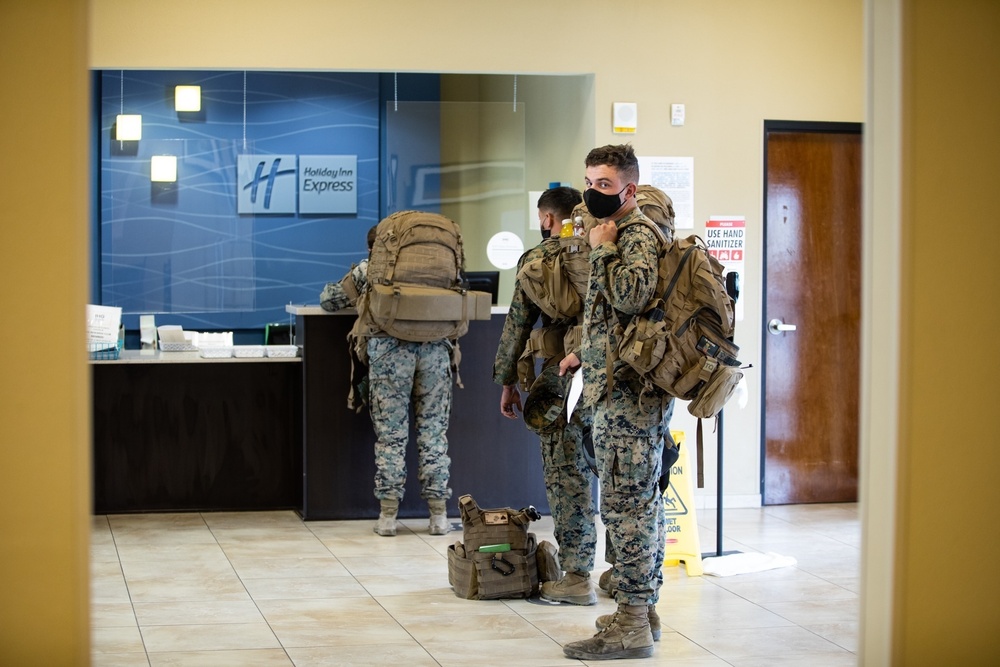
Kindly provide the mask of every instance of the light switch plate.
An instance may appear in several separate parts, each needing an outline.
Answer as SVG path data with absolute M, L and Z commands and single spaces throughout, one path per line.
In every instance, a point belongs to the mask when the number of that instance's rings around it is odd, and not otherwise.
M 674 126 L 683 126 L 685 121 L 685 104 L 671 104 L 671 124 Z

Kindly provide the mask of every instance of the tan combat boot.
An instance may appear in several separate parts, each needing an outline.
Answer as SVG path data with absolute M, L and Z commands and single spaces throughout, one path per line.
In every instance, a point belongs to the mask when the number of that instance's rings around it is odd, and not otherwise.
M 607 570 L 600 575 L 598 583 L 599 588 L 613 598 L 614 597 L 615 587 L 612 581 L 612 577 L 613 567 Z
M 660 618 L 656 612 L 655 605 L 650 604 L 647 608 L 647 616 L 649 623 L 652 637 L 654 641 L 659 641 L 661 637 L 661 625 Z M 603 630 L 610 624 L 614 614 L 603 615 L 598 617 L 595 624 L 598 630 Z
M 399 499 L 382 499 L 380 502 L 380 513 L 377 524 L 374 528 L 374 532 L 381 536 L 396 536 L 396 520 L 398 512 L 399 503 Z
M 548 600 L 586 606 L 595 604 L 597 600 L 588 572 L 567 572 L 559 581 L 547 581 L 541 584 L 541 598 Z
M 430 511 L 429 528 L 430 535 L 446 535 L 450 530 L 450 524 L 447 517 L 446 502 L 444 499 L 429 499 L 428 506 Z
M 628 605 L 620 602 L 617 610 L 612 616 L 609 625 L 589 639 L 571 643 L 564 646 L 564 653 L 566 657 L 583 660 L 600 660 L 645 658 L 653 655 L 653 641 L 647 616 L 647 605 Z

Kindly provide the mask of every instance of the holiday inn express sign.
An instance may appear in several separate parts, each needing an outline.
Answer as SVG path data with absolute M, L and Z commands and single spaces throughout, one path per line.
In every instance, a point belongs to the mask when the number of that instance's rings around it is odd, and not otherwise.
M 243 214 L 321 214 L 355 214 L 357 210 L 357 156 L 337 155 L 293 155 L 239 155 L 237 189 L 238 213 Z

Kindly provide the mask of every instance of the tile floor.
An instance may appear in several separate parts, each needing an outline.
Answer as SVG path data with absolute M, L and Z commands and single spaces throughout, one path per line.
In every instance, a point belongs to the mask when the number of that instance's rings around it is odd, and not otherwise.
M 429 536 L 426 520 L 404 520 L 396 538 L 381 538 L 372 533 L 373 520 L 305 522 L 290 512 L 153 514 L 92 517 L 92 657 L 94 666 L 253 666 L 390 665 L 425 666 L 516 665 L 520 667 L 583 664 L 563 657 L 561 644 L 593 635 L 595 616 L 614 610 L 614 603 L 601 593 L 597 606 L 552 605 L 522 600 L 470 601 L 457 598 L 448 587 L 446 549 L 462 535 Z M 860 529 L 856 504 L 835 504 L 724 510 L 724 551 L 771 552 L 797 559 L 796 566 L 728 577 L 688 576 L 684 565 L 667 567 L 658 610 L 665 627 L 652 659 L 612 663 L 690 667 L 854 666 L 857 660 Z M 716 553 L 715 512 L 697 512 L 702 553 Z M 531 525 L 539 540 L 552 539 L 549 516 Z M 600 552 L 594 578 L 607 568 Z

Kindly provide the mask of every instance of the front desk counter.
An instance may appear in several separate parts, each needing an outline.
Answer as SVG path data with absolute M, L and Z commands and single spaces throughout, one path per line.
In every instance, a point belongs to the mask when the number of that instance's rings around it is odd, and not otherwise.
M 91 361 L 93 389 L 93 449 L 94 509 L 95 514 L 158 511 L 299 509 L 302 496 L 301 432 L 301 358 L 252 358 L 202 359 L 197 352 L 168 352 L 125 350 L 117 361 Z
M 359 415 L 346 407 L 351 369 L 346 337 L 356 319 L 353 309 L 329 314 L 318 306 L 286 306 L 286 310 L 296 317 L 296 343 L 301 346 L 303 369 L 303 446 L 304 485 L 301 512 L 306 520 L 376 518 L 379 504 L 373 495 L 374 475 L 374 434 L 366 408 Z M 501 388 L 492 381 L 492 367 L 507 308 L 495 307 L 491 320 L 471 321 L 469 333 L 460 339 L 461 355 L 460 376 L 465 388 L 455 386 L 448 435 L 453 497 L 448 503 L 449 516 L 457 516 L 457 498 L 463 494 L 470 493 L 481 508 L 534 506 L 543 513 L 549 513 L 544 487 L 538 436 L 527 429 L 523 420 L 504 419 L 499 410 Z M 407 456 L 408 477 L 400 510 L 401 518 L 427 517 L 427 503 L 421 499 L 411 413 L 411 433 Z

